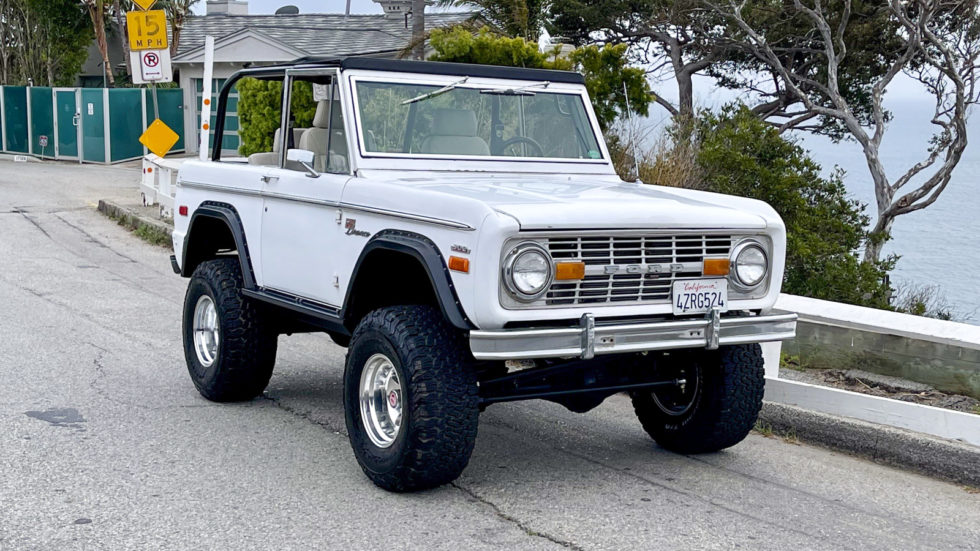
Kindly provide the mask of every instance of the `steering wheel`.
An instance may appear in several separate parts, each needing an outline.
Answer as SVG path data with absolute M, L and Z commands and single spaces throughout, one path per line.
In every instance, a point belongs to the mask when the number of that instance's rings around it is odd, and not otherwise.
M 537 142 L 531 138 L 527 137 L 517 136 L 507 140 L 501 145 L 500 149 L 501 155 L 507 155 L 506 150 L 510 147 L 517 144 L 525 144 L 535 151 L 529 156 L 541 157 L 545 156 L 542 146 Z M 521 156 L 519 155 L 510 155 L 513 156 Z

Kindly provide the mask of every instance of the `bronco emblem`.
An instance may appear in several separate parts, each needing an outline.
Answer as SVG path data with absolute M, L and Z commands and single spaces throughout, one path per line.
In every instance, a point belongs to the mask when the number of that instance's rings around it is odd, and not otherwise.
M 370 237 L 370 232 L 359 230 L 356 229 L 356 219 L 348 218 L 345 224 L 346 231 L 346 235 L 353 235 L 365 237 Z

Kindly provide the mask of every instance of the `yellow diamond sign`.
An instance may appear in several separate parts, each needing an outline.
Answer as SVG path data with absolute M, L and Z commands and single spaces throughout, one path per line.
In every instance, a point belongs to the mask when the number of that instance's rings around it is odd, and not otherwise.
M 133 0 L 133 3 L 140 7 L 140 8 L 144 10 L 148 10 L 154 4 L 156 0 Z
M 140 136 L 139 141 L 153 153 L 160 157 L 164 157 L 179 139 L 178 134 L 171 129 L 159 119 L 155 119 L 148 127 L 144 133 Z

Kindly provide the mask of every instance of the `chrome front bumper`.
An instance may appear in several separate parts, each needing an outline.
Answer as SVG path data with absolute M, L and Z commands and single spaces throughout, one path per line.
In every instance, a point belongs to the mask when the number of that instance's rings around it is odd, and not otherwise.
M 700 348 L 715 349 L 719 346 L 784 340 L 795 337 L 797 314 L 788 313 L 739 317 L 721 317 L 720 312 L 714 311 L 705 318 L 673 321 L 608 324 L 596 323 L 594 316 L 590 314 L 583 316 L 578 327 L 562 328 L 471 331 L 469 339 L 472 354 L 478 360 L 497 360 L 563 357 L 579 357 L 587 360 L 597 355 L 686 348 Z

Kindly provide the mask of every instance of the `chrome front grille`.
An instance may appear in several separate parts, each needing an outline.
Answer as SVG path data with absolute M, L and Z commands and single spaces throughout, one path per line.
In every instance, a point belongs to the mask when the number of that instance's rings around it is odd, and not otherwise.
M 612 303 L 669 303 L 672 283 L 676 279 L 702 276 L 702 263 L 705 257 L 729 257 L 733 240 L 731 235 L 686 234 L 688 235 L 555 237 L 547 238 L 547 248 L 556 262 L 581 261 L 587 265 L 585 279 L 576 281 L 555 281 L 542 299 L 549 306 Z

